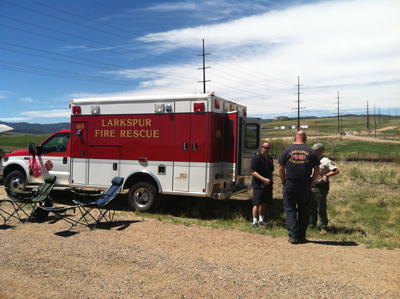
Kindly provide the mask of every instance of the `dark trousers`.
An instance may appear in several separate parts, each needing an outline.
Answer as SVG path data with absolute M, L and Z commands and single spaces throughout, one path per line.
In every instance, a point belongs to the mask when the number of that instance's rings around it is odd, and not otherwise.
M 310 182 L 307 180 L 299 181 L 295 181 L 287 180 L 282 190 L 283 200 L 284 207 L 286 216 L 286 221 L 289 238 L 305 238 L 308 225 L 310 218 L 310 190 L 311 192 Z
M 327 208 L 327 204 L 326 204 L 328 192 L 328 190 L 324 188 L 315 188 L 311 194 L 310 211 L 310 220 L 309 225 L 313 227 L 317 225 L 318 215 L 319 217 L 319 224 L 321 229 L 326 229 L 328 225 Z

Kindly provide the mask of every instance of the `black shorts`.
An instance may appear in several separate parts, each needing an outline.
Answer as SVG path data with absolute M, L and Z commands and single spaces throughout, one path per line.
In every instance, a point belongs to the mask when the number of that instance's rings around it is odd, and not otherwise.
M 253 188 L 253 205 L 260 205 L 266 203 L 272 203 L 272 186 L 266 186 L 263 188 Z

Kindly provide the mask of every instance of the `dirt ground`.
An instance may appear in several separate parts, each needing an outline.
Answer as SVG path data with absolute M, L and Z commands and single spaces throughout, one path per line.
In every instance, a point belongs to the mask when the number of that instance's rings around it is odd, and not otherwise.
M 94 231 L 82 225 L 68 232 L 69 224 L 52 216 L 43 221 L 34 221 L 23 224 L 13 218 L 0 227 L 0 298 L 221 298 L 400 298 L 400 250 L 368 249 L 359 244 L 311 239 L 307 244 L 291 245 L 285 237 L 275 237 L 225 229 L 217 229 L 162 222 L 154 219 L 138 218 L 133 212 L 118 212 L 112 225 L 101 225 Z M 11 204 L 2 202 L 1 208 L 11 212 Z M 4 187 L 0 185 L 0 199 L 5 199 Z

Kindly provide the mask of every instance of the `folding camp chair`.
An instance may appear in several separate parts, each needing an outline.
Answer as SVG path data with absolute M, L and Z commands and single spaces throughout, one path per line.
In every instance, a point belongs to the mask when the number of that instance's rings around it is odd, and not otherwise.
M 45 180 L 45 182 L 39 190 L 27 191 L 18 191 L 7 188 L 6 189 L 8 199 L 4 200 L 11 203 L 15 211 L 11 213 L 1 210 L 7 214 L 6 218 L 3 216 L 5 224 L 11 217 L 18 219 L 22 222 L 27 222 L 33 217 L 41 219 L 45 218 L 48 214 L 48 212 L 37 208 L 40 206 L 51 206 L 54 204 L 54 200 L 51 198 L 50 193 L 54 186 L 56 180 L 56 176 L 48 176 Z M 32 209 L 30 212 L 25 211 L 25 207 L 30 205 Z M 28 218 L 24 221 L 23 220 L 24 214 Z
M 113 221 L 115 210 L 112 211 L 107 208 L 108 204 L 114 199 L 121 188 L 124 180 L 124 178 L 120 177 L 115 177 L 111 182 L 112 184 L 108 190 L 103 193 L 95 194 L 79 193 L 74 191 L 74 197 L 73 201 L 77 206 L 80 211 L 82 216 L 76 221 L 71 226 L 70 230 L 77 224 L 82 224 L 92 229 L 94 229 L 103 219 L 109 224 Z M 79 197 L 88 197 L 93 198 L 87 202 L 84 202 L 77 199 Z M 98 209 L 99 214 L 96 218 L 92 213 L 94 209 Z M 88 221 L 92 219 L 96 223 L 92 224 Z M 82 219 L 85 222 L 81 222 Z

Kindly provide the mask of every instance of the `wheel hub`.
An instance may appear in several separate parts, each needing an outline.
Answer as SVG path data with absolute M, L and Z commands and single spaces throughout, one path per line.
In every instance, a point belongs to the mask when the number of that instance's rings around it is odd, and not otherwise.
M 146 204 L 150 200 L 150 196 L 149 191 L 143 188 L 139 188 L 135 193 L 134 197 L 135 201 L 139 204 Z
M 24 182 L 19 178 L 15 178 L 10 181 L 10 186 L 9 184 L 10 189 L 14 190 L 18 190 L 19 191 L 23 190 L 24 186 Z

